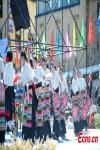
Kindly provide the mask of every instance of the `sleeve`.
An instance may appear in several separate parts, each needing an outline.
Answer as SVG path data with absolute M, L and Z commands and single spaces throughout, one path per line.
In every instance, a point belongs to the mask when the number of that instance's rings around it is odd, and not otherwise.
M 0 73 L 4 73 L 4 63 L 2 59 L 0 61 Z
M 59 81 L 59 93 L 61 93 L 61 78 Z
M 34 77 L 34 73 L 32 69 L 29 64 L 28 64 L 26 69 L 28 78 L 29 78 L 29 81 L 32 81 Z
M 13 82 L 15 74 L 15 70 L 13 66 L 14 65 L 10 66 L 6 64 L 4 74 L 4 84 L 6 85 L 10 85 L 11 82 Z
M 82 78 L 84 88 L 86 88 L 87 87 L 86 82 L 84 78 Z
M 35 68 L 37 69 L 34 71 L 34 80 L 39 80 L 40 76 L 40 73 L 39 68 Z
M 67 93 L 69 93 L 68 87 L 66 79 L 64 79 L 65 83 L 64 81 L 65 84 L 65 88 Z
M 60 82 L 60 77 L 58 71 L 56 71 L 56 79 L 58 82 L 59 84 Z
M 75 80 L 73 78 L 72 82 L 71 89 L 74 94 L 75 94 Z

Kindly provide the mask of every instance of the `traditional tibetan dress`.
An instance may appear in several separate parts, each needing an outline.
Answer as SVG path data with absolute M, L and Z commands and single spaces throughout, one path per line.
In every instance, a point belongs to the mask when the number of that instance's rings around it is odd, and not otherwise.
M 43 129 L 44 123 L 43 119 L 44 105 L 44 92 L 43 77 L 44 74 L 43 73 L 43 68 L 41 66 L 37 66 L 34 70 L 34 79 L 36 82 L 34 83 L 38 85 L 38 86 L 35 91 L 36 91 L 36 95 L 38 100 L 38 104 L 36 112 L 36 135 L 37 139 L 41 139 L 39 140 L 43 139 Z
M 44 78 L 45 76 L 44 81 L 44 109 L 43 114 L 44 128 L 44 140 L 46 140 L 47 135 L 50 139 L 51 137 L 51 132 L 50 119 L 50 115 L 51 117 L 50 113 L 51 107 L 50 95 L 49 80 L 50 79 L 46 78 L 46 75 L 47 77 L 50 72 L 49 69 L 46 68 L 45 71 L 43 68 L 44 74 Z
M 32 87 L 30 88 L 31 85 L 33 80 L 33 71 L 31 67 L 30 68 L 30 64 L 27 63 L 29 62 L 25 62 L 25 63 L 21 70 L 21 82 L 24 87 L 25 85 L 25 92 L 26 90 L 25 95 L 24 101 L 23 114 L 23 118 L 22 133 L 23 139 L 27 140 L 28 139 L 32 139 L 34 135 L 33 136 L 32 127 L 32 100 L 33 96 Z
M 51 88 L 52 92 L 53 96 L 52 94 L 53 100 L 53 104 L 52 102 L 53 106 L 54 117 L 53 130 L 54 134 L 56 139 L 58 140 L 60 135 L 60 104 L 59 89 L 59 85 L 60 79 L 58 71 L 55 71 L 53 75 L 53 77 L 51 81 Z
M 66 133 L 66 127 L 65 122 L 66 120 L 65 115 L 65 111 L 68 105 L 68 95 L 69 93 L 67 83 L 65 78 L 63 76 L 63 79 L 60 78 L 60 89 L 59 87 L 60 91 L 59 89 L 60 99 L 60 122 L 61 132 L 60 130 L 61 134 L 60 132 L 61 136 L 64 136 Z
M 80 78 L 76 77 L 78 78 L 72 80 L 72 107 L 73 105 L 72 110 L 72 115 L 74 122 L 74 131 L 76 135 L 81 131 L 82 131 L 85 125 L 83 124 L 85 124 L 84 120 L 86 120 L 87 116 L 88 113 L 91 105 L 91 100 L 87 94 L 86 89 L 86 83 L 84 79 L 85 78 Z

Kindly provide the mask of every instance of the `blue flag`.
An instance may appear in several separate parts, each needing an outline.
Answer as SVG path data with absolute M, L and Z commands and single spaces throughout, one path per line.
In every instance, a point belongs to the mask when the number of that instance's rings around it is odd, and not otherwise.
M 5 58 L 7 52 L 8 46 L 8 39 L 6 38 L 2 39 L 0 39 L 0 52 L 3 59 Z
M 97 21 L 98 30 L 98 34 L 100 34 L 100 14 Z

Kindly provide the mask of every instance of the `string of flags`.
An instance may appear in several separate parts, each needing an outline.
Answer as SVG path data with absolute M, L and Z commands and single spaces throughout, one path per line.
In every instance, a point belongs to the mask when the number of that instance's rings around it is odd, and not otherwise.
M 64 39 L 64 51 L 63 51 L 65 55 L 66 59 L 70 59 L 72 56 L 73 53 L 76 57 L 76 51 L 74 47 L 76 47 L 76 32 L 79 32 L 76 29 L 75 23 L 73 23 L 72 37 L 72 45 L 71 43 L 69 39 L 69 37 L 67 31 L 65 32 Z M 54 38 L 54 33 L 53 29 L 50 33 L 50 50 L 49 52 L 50 56 L 50 60 L 53 61 L 54 61 L 54 58 L 55 54 L 59 54 L 60 51 L 61 53 L 62 47 L 61 48 L 62 43 L 61 45 L 62 39 L 61 41 L 62 37 L 62 36 L 58 30 L 58 33 L 56 35 L 56 41 Z M 90 16 L 89 19 L 88 36 L 88 46 L 91 46 L 93 44 L 94 38 L 94 26 L 92 18 L 92 16 Z M 42 37 L 41 41 L 42 45 L 40 49 L 39 44 L 36 44 L 34 48 L 34 52 L 37 58 L 39 57 L 39 51 L 43 51 L 41 50 L 46 49 L 46 45 L 45 44 L 46 42 L 45 31 L 42 36 Z M 2 57 L 4 58 L 6 54 L 8 46 L 8 39 L 1 39 L 0 42 L 0 52 Z M 80 47 L 86 46 L 84 45 L 85 41 L 84 43 L 85 37 L 85 30 L 83 18 L 82 17 L 81 24 L 81 34 L 79 43 Z M 98 30 L 98 34 L 100 34 L 100 14 L 97 21 Z M 19 64 L 18 57 L 18 49 L 16 49 L 16 58 L 15 63 L 16 61 L 16 66 L 20 65 Z M 31 52 L 32 46 L 32 45 L 28 44 L 28 50 L 29 48 Z M 56 48 L 54 47 L 55 43 L 57 44 Z M 72 49 L 71 44 L 73 47 Z

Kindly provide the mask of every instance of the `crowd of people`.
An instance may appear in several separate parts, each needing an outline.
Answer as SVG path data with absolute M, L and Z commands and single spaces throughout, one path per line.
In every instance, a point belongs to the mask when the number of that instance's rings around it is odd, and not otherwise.
M 19 84 L 25 88 L 24 104 L 23 109 L 22 138 L 26 140 L 31 138 L 33 142 L 37 139 L 45 141 L 47 137 L 51 138 L 52 137 L 59 141 L 59 137 L 65 138 L 66 132 L 66 120 L 65 111 L 67 107 L 69 102 L 72 104 L 71 110 L 71 114 L 73 119 L 74 127 L 74 132 L 76 137 L 80 131 L 87 127 L 87 115 L 91 106 L 92 102 L 87 92 L 87 87 L 85 79 L 82 76 L 80 71 L 76 69 L 73 72 L 73 76 L 70 88 L 69 88 L 66 77 L 64 77 L 63 73 L 63 69 L 60 65 L 59 67 L 52 63 L 48 67 L 47 62 L 44 58 L 39 63 L 36 57 L 31 58 L 33 59 L 28 60 L 25 52 L 21 52 L 21 69 L 19 79 Z M 1 89 L 3 88 L 6 96 L 2 95 L 2 90 L 0 90 L 0 98 L 4 100 L 3 106 L 0 104 L 0 143 L 3 143 L 5 139 L 5 134 L 6 124 L 15 119 L 16 118 L 15 103 L 14 81 L 15 73 L 15 69 L 13 65 L 13 55 L 11 51 L 7 52 L 5 67 L 2 60 L 0 60 L 1 65 L 0 66 L 0 73 L 2 82 L 0 83 Z M 51 129 L 51 116 L 53 116 L 53 132 Z

